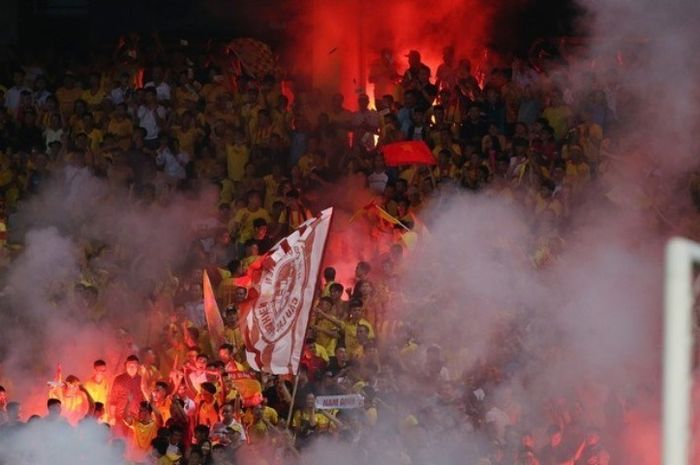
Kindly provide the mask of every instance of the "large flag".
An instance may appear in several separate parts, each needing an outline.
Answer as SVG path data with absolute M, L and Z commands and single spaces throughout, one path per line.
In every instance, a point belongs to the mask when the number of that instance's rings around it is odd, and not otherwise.
M 253 274 L 251 286 L 248 291 L 249 301 L 240 317 L 241 331 L 246 344 L 246 354 L 248 363 L 253 369 L 274 374 L 297 374 L 321 263 L 332 217 L 332 207 L 323 211 L 318 217 L 307 220 L 291 234 L 279 242 L 264 256 L 260 270 Z
M 438 163 L 426 143 L 422 141 L 402 141 L 384 145 L 381 149 L 387 166 L 394 166 L 414 164 L 434 165 Z
M 224 343 L 224 324 L 207 271 L 203 269 L 203 285 L 202 285 L 204 301 L 204 311 L 213 352 L 217 353 L 219 346 Z

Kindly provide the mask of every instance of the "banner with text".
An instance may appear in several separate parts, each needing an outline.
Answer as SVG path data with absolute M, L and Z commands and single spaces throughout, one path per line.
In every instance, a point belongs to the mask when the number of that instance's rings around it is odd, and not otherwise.
M 320 410 L 341 409 L 347 409 L 362 408 L 364 405 L 364 399 L 362 395 L 356 394 L 350 395 L 322 396 L 315 397 L 315 408 Z
M 296 230 L 273 247 L 263 258 L 260 271 L 255 273 L 248 294 L 255 296 L 246 306 L 240 320 L 241 331 L 246 342 L 246 357 L 249 364 L 254 370 L 277 374 L 296 374 L 299 364 L 315 290 L 332 216 L 332 207 L 323 211 L 319 216 L 306 221 Z

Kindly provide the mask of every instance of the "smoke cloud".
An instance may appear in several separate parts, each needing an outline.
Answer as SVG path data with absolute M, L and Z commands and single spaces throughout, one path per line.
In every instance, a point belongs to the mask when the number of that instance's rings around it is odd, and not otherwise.
M 31 464 L 61 464 L 74 463 L 78 464 L 101 463 L 107 465 L 123 465 L 123 448 L 117 443 L 113 444 L 109 442 L 109 431 L 105 426 L 94 423 L 86 423 L 75 429 L 60 421 L 50 422 L 40 420 L 31 422 L 27 425 L 10 431 L 4 431 L 3 436 L 0 440 L 0 463 Z
M 694 135 L 698 124 L 697 85 L 700 70 L 693 46 L 700 38 L 700 32 L 693 25 L 700 19 L 700 7 L 695 2 L 679 1 L 668 4 L 607 0 L 582 2 L 588 13 L 584 23 L 590 34 L 590 44 L 583 56 L 552 72 L 554 84 L 574 95 L 585 89 L 604 89 L 621 118 L 610 136 L 619 141 L 606 174 L 595 181 L 571 214 L 573 221 L 553 229 L 534 224 L 527 214 L 484 196 L 457 196 L 439 211 L 432 210 L 431 237 L 425 239 L 413 265 L 404 274 L 404 289 L 408 291 L 406 312 L 416 323 L 416 329 L 428 343 L 439 343 L 451 354 L 459 354 L 450 364 L 461 371 L 473 370 L 486 357 L 496 357 L 509 343 L 504 325 L 523 324 L 513 350 L 520 353 L 499 389 L 532 415 L 531 427 L 541 431 L 552 418 L 543 415 L 544 407 L 563 396 L 582 402 L 584 423 L 608 430 L 609 446 L 620 462 L 658 463 L 661 320 L 662 246 L 671 233 L 693 234 L 683 227 L 683 215 L 698 218 L 688 203 L 687 175 L 696 168 Z M 536 250 L 538 240 L 555 232 L 566 244 L 545 271 L 534 270 L 525 251 Z M 622 431 L 614 431 L 619 424 L 612 412 L 617 401 L 627 410 Z
M 196 263 L 190 244 L 199 237 L 200 226 L 210 225 L 215 217 L 214 198 L 206 191 L 196 200 L 159 187 L 159 197 L 149 202 L 90 174 L 87 170 L 68 167 L 56 175 L 40 194 L 21 207 L 11 222 L 12 233 L 24 238 L 24 247 L 2 282 L 2 311 L 0 315 L 0 333 L 4 350 L 1 377 L 13 381 L 8 387 L 15 393 L 23 393 L 24 415 L 45 413 L 46 382 L 54 379 L 56 365 L 62 364 L 63 374 L 87 374 L 95 359 L 105 359 L 112 374 L 117 374 L 125 358 L 140 347 L 156 343 L 165 310 L 155 296 L 162 290 L 173 286 L 173 274 L 186 265 Z
M 580 24 L 590 40 L 581 55 L 568 57 L 566 65 L 549 70 L 551 84 L 573 97 L 590 90 L 602 90 L 619 118 L 611 129 L 604 173 L 580 196 L 567 224 L 551 225 L 533 221 L 530 213 L 487 195 L 450 195 L 424 213 L 431 235 L 421 238 L 419 248 L 402 270 L 403 299 L 390 311 L 409 322 L 423 348 L 438 343 L 448 358 L 446 362 L 455 379 L 467 379 L 488 361 L 510 360 L 488 404 L 519 415 L 543 444 L 545 428 L 560 415 L 578 416 L 580 424 L 602 428 L 606 433 L 606 445 L 620 463 L 658 463 L 659 451 L 662 248 L 670 234 L 691 234 L 686 218 L 697 218 L 688 194 L 688 173 L 697 168 L 695 136 L 698 125 L 698 85 L 700 62 L 692 47 L 700 40 L 700 4 L 686 0 L 662 4 L 650 1 L 593 0 L 580 2 L 586 13 Z M 430 35 L 425 29 L 406 27 L 414 23 L 427 24 L 444 10 L 440 1 L 426 21 L 399 20 L 405 5 L 376 17 L 385 19 L 380 35 L 368 41 L 402 51 L 409 48 L 426 51 L 427 61 L 435 70 L 434 53 L 449 42 L 479 44 L 482 40 L 473 36 L 465 41 L 450 33 Z M 462 463 L 465 457 L 476 457 L 485 438 L 476 432 L 455 439 L 451 433 L 422 424 L 417 442 L 425 447 L 425 463 Z M 533 256 L 546 238 L 561 237 L 564 245 L 554 250 L 555 259 L 543 270 L 533 267 Z M 344 453 L 320 447 L 309 455 L 313 464 Z M 416 413 L 422 403 L 406 393 L 404 398 L 394 400 Z M 390 444 L 395 438 L 388 433 L 376 442 Z M 359 463 L 362 459 L 349 455 L 343 463 Z M 485 11 L 478 24 L 488 24 L 489 12 Z M 478 27 L 464 27 L 465 32 L 484 31 Z M 321 40 L 330 51 L 336 42 Z M 338 69 L 348 66 L 344 54 Z M 442 31 L 454 31 L 447 21 Z M 313 41 L 325 36 L 311 34 Z M 381 1 L 374 12 L 383 11 Z

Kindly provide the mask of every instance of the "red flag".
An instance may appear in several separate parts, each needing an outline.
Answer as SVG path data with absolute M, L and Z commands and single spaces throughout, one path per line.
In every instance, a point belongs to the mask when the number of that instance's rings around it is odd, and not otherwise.
M 246 346 L 247 362 L 254 370 L 277 374 L 297 374 L 320 267 L 332 216 L 332 208 L 328 208 L 315 218 L 309 219 L 290 235 L 283 239 L 268 252 L 259 273 L 254 276 L 249 292 L 252 296 L 244 307 L 239 322 Z
M 219 346 L 224 343 L 224 323 L 221 314 L 219 310 L 208 274 L 205 269 L 203 272 L 203 283 L 204 311 L 213 351 L 217 353 Z
M 394 166 L 414 164 L 436 165 L 437 161 L 430 150 L 426 143 L 422 141 L 401 141 L 384 145 L 382 148 L 386 166 Z

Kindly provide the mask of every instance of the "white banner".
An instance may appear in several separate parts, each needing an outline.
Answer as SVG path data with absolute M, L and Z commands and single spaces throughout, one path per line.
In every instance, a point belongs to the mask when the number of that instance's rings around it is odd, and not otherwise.
M 249 304 L 241 321 L 241 328 L 246 344 L 246 354 L 248 363 L 253 369 L 274 374 L 293 374 L 297 373 L 315 290 L 332 216 L 332 208 L 324 210 L 318 217 L 306 221 L 296 230 L 273 247 L 264 258 L 261 271 L 253 280 L 251 289 L 257 297 Z
M 320 410 L 341 409 L 347 409 L 362 408 L 364 405 L 364 399 L 362 395 L 358 394 L 353 394 L 349 395 L 321 396 L 315 398 L 315 408 Z

